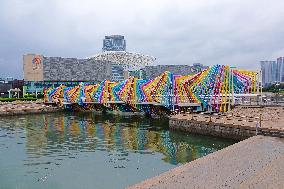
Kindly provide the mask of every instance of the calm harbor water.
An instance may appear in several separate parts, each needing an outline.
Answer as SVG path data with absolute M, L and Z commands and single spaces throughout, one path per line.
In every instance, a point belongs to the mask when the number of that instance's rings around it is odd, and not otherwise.
M 55 114 L 30 115 L 0 118 L 0 189 L 36 189 L 40 188 L 47 189 L 95 188 L 102 189 L 123 188 L 159 174 L 177 166 L 191 161 L 225 147 L 234 143 L 235 141 L 203 136 L 185 134 L 168 130 L 168 120 L 156 119 L 147 119 L 143 117 L 132 117 L 108 115 L 96 115 L 92 113 L 77 114 L 73 113 L 53 113 Z

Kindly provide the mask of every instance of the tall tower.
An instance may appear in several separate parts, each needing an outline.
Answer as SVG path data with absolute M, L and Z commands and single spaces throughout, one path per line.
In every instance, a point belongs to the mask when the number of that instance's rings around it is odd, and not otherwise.
M 105 39 L 103 41 L 103 49 L 102 47 L 103 52 L 106 51 L 126 51 L 126 39 L 125 41 L 124 36 L 120 35 L 111 35 L 109 36 L 105 36 Z
M 261 68 L 262 74 L 262 81 L 265 86 L 266 84 L 266 86 L 275 82 L 279 82 L 280 78 L 279 75 L 280 75 L 276 61 L 260 61 Z
M 280 82 L 284 82 L 284 57 L 281 57 L 277 58 L 277 66 L 279 70 L 279 80 Z
M 103 52 L 112 51 L 126 51 L 126 41 L 122 35 L 111 35 L 109 36 L 105 36 L 105 38 L 103 41 L 103 46 L 102 50 Z M 129 77 L 124 77 L 127 75 L 128 71 L 124 69 L 124 67 L 116 62 L 112 62 L 112 76 L 111 80 L 116 81 L 122 81 L 128 78 Z

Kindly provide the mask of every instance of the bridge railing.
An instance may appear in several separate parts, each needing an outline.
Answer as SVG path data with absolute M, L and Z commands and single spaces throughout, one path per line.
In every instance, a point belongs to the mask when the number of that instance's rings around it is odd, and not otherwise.
M 131 99 L 131 100 L 126 97 L 125 100 L 126 98 L 125 102 L 131 104 L 147 103 L 158 103 L 164 105 L 171 105 L 181 103 L 196 103 L 196 100 L 193 98 L 189 96 L 183 95 L 185 96 L 175 95 L 151 95 L 152 98 L 150 99 L 157 99 L 153 101 L 149 101 L 145 98 L 141 98 Z

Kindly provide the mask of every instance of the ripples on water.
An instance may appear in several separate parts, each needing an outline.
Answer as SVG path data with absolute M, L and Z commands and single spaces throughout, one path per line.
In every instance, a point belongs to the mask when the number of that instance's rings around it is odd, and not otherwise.
M 141 117 L 125 117 L 109 115 L 102 116 L 90 113 L 84 114 L 58 113 L 56 114 L 32 115 L 13 117 L 0 118 L 0 188 L 120 188 L 124 188 L 125 186 L 133 184 L 155 175 L 223 148 L 233 143 L 233 141 L 210 137 L 189 135 L 178 132 L 173 132 L 168 130 L 168 120 L 164 119 L 148 119 Z

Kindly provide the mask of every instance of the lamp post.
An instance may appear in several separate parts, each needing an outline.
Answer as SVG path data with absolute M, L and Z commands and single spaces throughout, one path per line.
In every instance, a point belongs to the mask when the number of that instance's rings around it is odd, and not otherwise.
M 11 94 L 11 90 L 12 89 L 8 90 L 9 96 L 9 98 L 12 98 Z
M 229 90 L 228 88 L 228 94 L 225 95 L 228 95 L 228 111 L 232 110 L 231 109 L 231 101 L 230 97 L 231 99 L 230 94 L 230 82 L 231 74 L 230 76 L 231 72 L 230 68 L 229 67 L 228 78 L 228 86 Z
M 263 88 L 262 81 L 262 70 L 259 70 L 258 75 L 258 87 L 257 91 L 258 89 L 258 94 L 260 94 L 260 104 L 262 104 L 263 100 L 262 98 L 263 94 L 263 90 L 262 92 Z
M 278 83 L 275 84 L 276 94 L 276 104 L 278 104 L 278 99 L 280 87 L 279 88 L 280 84 Z

